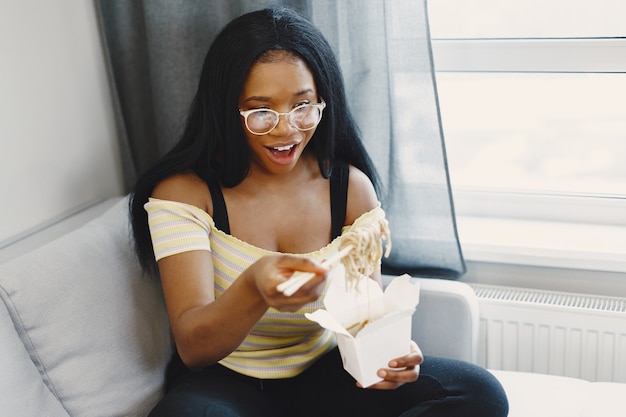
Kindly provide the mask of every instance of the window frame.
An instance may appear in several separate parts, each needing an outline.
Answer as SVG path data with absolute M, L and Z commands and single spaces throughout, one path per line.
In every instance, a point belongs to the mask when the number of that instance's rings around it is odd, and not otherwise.
M 528 265 L 567 270 L 613 271 L 626 277 L 626 236 L 626 207 L 626 196 L 605 195 L 552 194 L 452 187 L 461 243 L 469 264 L 478 263 Z M 432 45 L 435 73 L 443 72 L 588 73 L 626 73 L 626 38 L 442 39 L 433 38 Z M 588 230 L 591 226 L 613 237 L 608 245 L 602 234 L 592 237 L 582 236 L 578 242 L 571 242 L 571 246 L 546 248 L 543 240 L 551 233 L 558 233 L 564 225 L 574 232 Z M 504 228 L 508 221 L 512 231 L 524 221 L 538 233 L 534 241 L 511 234 L 505 229 L 500 233 L 486 233 L 492 238 L 483 236 L 476 227 L 476 219 L 481 227 Z M 598 246 L 606 252 L 600 254 L 589 251 L 584 255 L 586 259 L 581 264 L 577 243 L 581 251 L 590 244 L 589 239 L 597 239 Z M 532 252 L 532 257 L 523 255 Z
M 561 38 L 493 39 L 435 39 L 432 44 L 435 72 L 553 72 L 576 73 L 626 73 L 626 38 Z

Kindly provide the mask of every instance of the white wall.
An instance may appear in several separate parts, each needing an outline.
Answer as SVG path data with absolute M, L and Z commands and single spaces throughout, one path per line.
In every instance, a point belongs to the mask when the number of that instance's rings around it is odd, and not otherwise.
M 97 16 L 93 2 L 84 0 L 30 0 L 26 1 L 0 0 L 0 247 L 38 228 L 94 202 L 123 192 L 119 152 L 102 46 L 98 29 Z

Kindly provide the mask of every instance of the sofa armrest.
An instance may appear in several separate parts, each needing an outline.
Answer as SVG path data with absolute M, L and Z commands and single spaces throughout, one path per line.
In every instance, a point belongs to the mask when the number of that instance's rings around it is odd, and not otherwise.
M 59 238 L 43 244 L 39 238 L 32 242 L 37 248 L 0 265 L 0 307 L 6 307 L 6 316 L 0 312 L 0 357 L 6 353 L 11 367 L 3 366 L 7 359 L 0 361 L 0 374 L 7 372 L 8 383 L 12 382 L 21 396 L 17 397 L 18 403 L 38 404 L 45 393 L 63 406 L 58 413 L 51 408 L 43 412 L 21 413 L 17 415 L 56 417 L 64 415 L 133 416 L 146 415 L 161 397 L 166 366 L 171 355 L 172 341 L 160 282 L 143 274 L 133 251 L 128 218 L 128 199 L 122 198 L 102 214 L 91 220 L 80 218 L 87 223 L 73 230 L 64 220 Z M 12 337 L 17 348 L 5 352 L 5 336 Z M 34 380 L 21 385 L 17 383 L 30 368 Z M 4 402 L 5 392 L 0 392 L 0 404 L 11 408 L 11 400 Z M 5 407 L 0 407 L 0 415 L 4 415 Z M 66 219 L 71 224 L 77 219 Z
M 479 323 L 479 309 L 477 297 L 470 286 L 462 282 L 439 279 L 425 278 L 415 278 L 421 285 L 420 301 L 413 316 L 412 331 L 413 340 L 417 342 L 425 355 L 445 357 L 475 363 L 477 362 Z M 383 284 L 387 285 L 394 276 L 383 275 Z

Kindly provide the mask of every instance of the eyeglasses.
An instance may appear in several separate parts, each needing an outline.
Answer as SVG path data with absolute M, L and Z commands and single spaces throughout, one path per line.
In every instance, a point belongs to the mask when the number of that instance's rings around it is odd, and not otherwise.
M 264 135 L 269 133 L 278 125 L 280 116 L 287 116 L 287 120 L 291 126 L 301 131 L 307 131 L 316 127 L 321 120 L 322 112 L 326 105 L 323 100 L 319 103 L 314 103 L 304 104 L 297 107 L 288 112 L 282 113 L 266 108 L 247 110 L 239 110 L 240 115 L 244 117 L 245 125 L 249 132 L 255 135 Z

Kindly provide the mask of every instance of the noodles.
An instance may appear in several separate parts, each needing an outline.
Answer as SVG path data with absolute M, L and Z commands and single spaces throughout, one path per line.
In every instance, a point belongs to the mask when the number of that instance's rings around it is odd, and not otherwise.
M 349 246 L 352 248 L 342 261 L 346 271 L 346 284 L 350 287 L 355 287 L 360 275 L 370 276 L 377 268 L 383 255 L 382 240 L 386 241 L 386 245 L 384 256 L 386 257 L 390 254 L 391 246 L 390 234 L 387 219 L 381 218 L 359 227 L 354 228 L 341 237 L 340 250 Z

